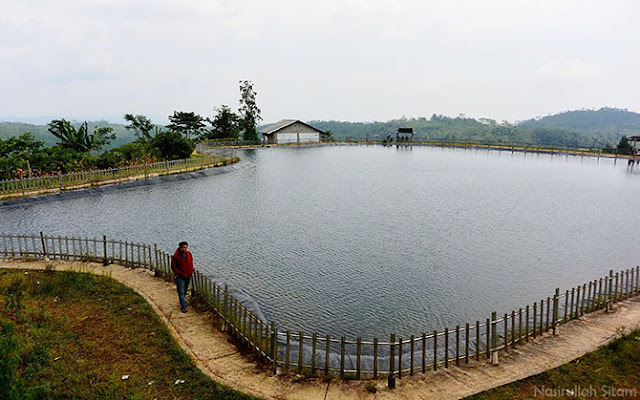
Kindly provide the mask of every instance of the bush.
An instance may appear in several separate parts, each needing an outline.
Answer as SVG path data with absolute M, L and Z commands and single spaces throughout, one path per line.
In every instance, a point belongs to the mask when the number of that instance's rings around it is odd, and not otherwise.
M 181 159 L 189 158 L 195 147 L 192 141 L 182 136 L 180 133 L 171 131 L 159 131 L 151 142 L 154 149 L 161 158 L 166 160 Z

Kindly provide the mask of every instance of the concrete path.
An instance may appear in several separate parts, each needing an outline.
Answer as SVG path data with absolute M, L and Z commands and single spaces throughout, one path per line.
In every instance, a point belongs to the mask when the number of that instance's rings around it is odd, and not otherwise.
M 560 327 L 560 336 L 545 335 L 517 348 L 508 354 L 500 353 L 500 365 L 488 365 L 483 361 L 466 366 L 453 367 L 397 380 L 397 387 L 393 390 L 387 390 L 385 380 L 377 380 L 378 390 L 376 394 L 369 393 L 364 386 L 366 382 L 358 381 L 343 382 L 336 380 L 327 383 L 320 379 L 309 379 L 295 383 L 288 377 L 271 376 L 245 357 L 228 341 L 229 337 L 219 331 L 211 314 L 191 312 L 184 314 L 180 312 L 174 285 L 155 277 L 146 269 L 132 269 L 116 265 L 106 267 L 93 263 L 67 262 L 53 261 L 56 270 L 67 269 L 108 275 L 134 289 L 144 297 L 161 317 L 184 350 L 193 357 L 200 369 L 217 381 L 241 391 L 266 398 L 281 399 L 452 399 L 464 397 L 534 375 L 569 362 L 613 340 L 623 331 L 627 332 L 640 325 L 640 298 L 631 299 L 614 306 L 614 311 L 608 314 L 600 312 L 578 319 Z M 44 263 L 40 261 L 27 262 L 0 260 L 0 268 L 44 269 Z

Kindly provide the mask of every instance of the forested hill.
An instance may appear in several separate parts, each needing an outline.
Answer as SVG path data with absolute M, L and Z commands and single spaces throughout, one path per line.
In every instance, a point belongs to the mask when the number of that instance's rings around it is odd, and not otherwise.
M 569 111 L 536 119 L 532 119 L 520 122 L 519 126 L 531 128 L 536 128 L 541 127 L 559 129 L 570 131 L 586 133 L 616 132 L 616 134 L 630 136 L 638 135 L 640 131 L 640 114 L 623 109 L 611 108 L 602 108 L 598 110 L 581 110 Z
M 40 125 L 18 122 L 0 122 L 0 139 L 6 139 L 10 137 L 18 136 L 26 132 L 32 133 L 36 139 L 44 142 L 46 146 L 53 146 L 59 141 L 55 136 L 48 132 L 48 125 Z M 126 130 L 122 124 L 116 124 L 105 121 L 88 121 L 88 125 L 91 133 L 95 127 L 111 126 L 116 134 L 116 139 L 107 146 L 104 147 L 105 150 L 117 147 L 135 140 L 135 134 L 131 131 Z M 74 122 L 73 125 L 77 127 L 81 124 Z
M 454 118 L 435 114 L 428 118 L 404 118 L 380 122 L 306 121 L 312 125 L 324 131 L 331 131 L 335 140 L 344 140 L 349 137 L 355 140 L 380 140 L 390 135 L 394 136 L 399 127 L 410 127 L 414 129 L 416 140 L 470 141 L 554 145 L 573 147 L 586 147 L 601 148 L 609 146 L 615 146 L 623 135 L 628 137 L 640 135 L 640 114 L 622 109 L 602 108 L 598 110 L 576 110 L 524 121 L 514 124 L 487 119 L 475 119 L 462 116 Z M 30 132 L 48 146 L 54 145 L 58 140 L 47 131 L 47 126 L 15 122 L 0 122 L 0 140 Z M 122 124 L 116 124 L 103 121 L 89 121 L 90 132 L 96 127 L 112 126 L 118 138 L 106 148 L 113 148 L 135 140 L 134 132 L 126 130 Z
M 514 124 L 487 119 L 476 119 L 461 117 L 453 118 L 434 114 L 431 118 L 405 118 L 383 122 L 360 123 L 333 121 L 309 121 L 310 124 L 322 130 L 330 130 L 338 141 L 349 137 L 358 140 L 383 138 L 390 134 L 394 136 L 399 127 L 413 127 L 416 140 L 475 141 L 533 143 L 574 147 L 602 147 L 616 145 L 623 135 L 629 136 L 640 135 L 640 114 L 619 109 L 603 108 L 599 110 L 588 110 L 570 111 L 542 118 L 528 120 Z

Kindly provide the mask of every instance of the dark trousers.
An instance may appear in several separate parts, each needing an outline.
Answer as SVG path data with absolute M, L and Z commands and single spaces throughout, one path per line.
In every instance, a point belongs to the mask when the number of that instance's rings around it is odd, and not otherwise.
M 185 309 L 187 305 L 186 300 L 186 295 L 189 285 L 191 277 L 184 277 L 177 275 L 175 278 L 176 286 L 181 307 Z

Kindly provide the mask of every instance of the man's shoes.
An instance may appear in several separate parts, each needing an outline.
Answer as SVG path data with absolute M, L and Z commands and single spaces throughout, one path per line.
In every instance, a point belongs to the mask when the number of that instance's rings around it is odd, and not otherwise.
M 183 313 L 187 313 L 187 309 L 188 308 L 184 307 L 182 308 L 181 309 L 182 314 Z

